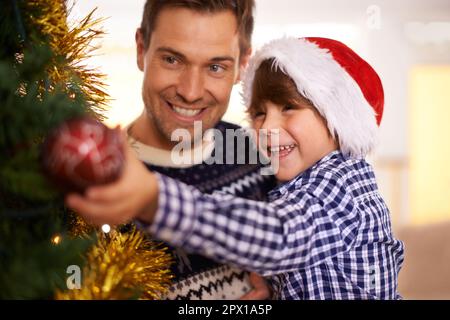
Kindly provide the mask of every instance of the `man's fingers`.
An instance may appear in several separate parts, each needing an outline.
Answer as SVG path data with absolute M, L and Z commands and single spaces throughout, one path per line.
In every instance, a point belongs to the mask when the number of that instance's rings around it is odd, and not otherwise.
M 253 286 L 255 288 L 265 289 L 268 290 L 268 286 L 264 278 L 261 276 L 253 272 L 251 272 L 249 276 L 250 280 L 250 282 Z
M 264 278 L 255 273 L 250 273 L 250 282 L 253 287 L 253 289 L 242 297 L 241 296 L 240 300 L 262 300 L 269 299 L 270 297 L 270 290 L 268 285 L 264 279 Z
M 254 289 L 252 290 L 240 298 L 240 300 L 263 300 L 268 299 L 267 293 L 256 289 Z

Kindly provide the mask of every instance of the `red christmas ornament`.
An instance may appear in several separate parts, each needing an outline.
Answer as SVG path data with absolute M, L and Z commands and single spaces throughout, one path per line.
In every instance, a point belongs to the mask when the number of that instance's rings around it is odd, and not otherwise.
M 124 154 L 121 136 L 119 131 L 108 128 L 100 122 L 88 117 L 84 117 L 68 120 L 49 134 L 43 146 L 41 158 L 45 172 L 50 179 L 58 186 L 67 191 L 83 192 L 86 188 L 90 186 L 109 183 L 114 181 L 120 176 L 124 162 Z

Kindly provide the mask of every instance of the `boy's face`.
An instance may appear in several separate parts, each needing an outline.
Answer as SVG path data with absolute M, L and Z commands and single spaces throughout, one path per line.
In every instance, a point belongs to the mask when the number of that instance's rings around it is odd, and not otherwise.
M 325 156 L 331 152 L 338 149 L 338 145 L 330 135 L 325 121 L 316 110 L 315 108 L 305 103 L 304 105 L 286 106 L 278 105 L 271 102 L 265 102 L 261 111 L 253 116 L 252 122 L 255 129 L 261 134 L 260 129 L 264 129 L 272 133 L 267 140 L 268 147 L 266 153 L 271 157 L 272 161 L 278 161 L 276 176 L 279 181 L 289 181 L 312 166 Z
M 144 72 L 143 91 L 143 98 L 147 114 L 154 132 L 163 140 L 170 141 L 172 132 L 176 129 L 181 128 L 187 129 L 193 135 L 194 121 L 202 121 L 203 130 L 214 127 L 226 111 L 233 85 L 238 81 L 240 72 L 248 60 L 246 56 L 240 60 L 239 36 L 236 18 L 231 11 L 224 11 L 216 13 L 199 13 L 195 11 L 183 8 L 165 8 L 159 14 L 147 50 L 145 50 L 141 32 L 136 33 L 138 67 Z

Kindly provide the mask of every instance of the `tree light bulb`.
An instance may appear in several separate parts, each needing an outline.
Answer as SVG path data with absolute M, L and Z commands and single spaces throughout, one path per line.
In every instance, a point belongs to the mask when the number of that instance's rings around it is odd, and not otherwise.
M 103 224 L 101 228 L 104 233 L 109 233 L 111 229 L 110 225 L 106 224 Z
M 61 236 L 59 235 L 55 235 L 51 240 L 53 244 L 58 245 L 61 241 Z

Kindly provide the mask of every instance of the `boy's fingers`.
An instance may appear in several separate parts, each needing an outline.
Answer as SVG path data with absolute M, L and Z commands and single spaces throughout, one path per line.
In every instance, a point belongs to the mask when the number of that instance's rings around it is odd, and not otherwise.
M 75 211 L 80 214 L 85 218 L 90 221 L 96 221 L 100 218 L 104 216 L 104 206 L 99 205 L 87 200 L 79 195 L 75 194 L 71 194 L 67 196 L 65 201 L 67 206 L 71 208 Z
M 124 176 L 128 168 L 130 156 L 130 147 L 128 146 L 126 132 L 125 130 L 121 130 L 120 125 L 117 125 L 114 130 L 118 131 L 120 135 L 123 142 L 123 150 L 125 158 L 123 165 L 122 171 L 120 176 L 114 181 L 105 185 L 93 186 L 89 188 L 85 191 L 86 198 L 91 200 L 102 201 L 111 201 L 116 199 L 123 194 L 123 188 L 122 184 Z
M 124 140 L 125 142 L 123 146 L 124 150 L 125 157 L 125 161 L 138 161 L 136 152 L 127 142 L 127 137 L 125 131 L 123 131 L 124 136 Z
M 71 193 L 72 194 L 68 194 L 65 198 L 65 204 L 69 207 L 75 210 L 76 210 L 79 208 L 81 200 L 79 199 L 83 198 L 81 196 L 77 194 Z
M 93 201 L 112 201 L 120 199 L 120 196 L 123 195 L 123 191 L 121 187 L 117 182 L 114 182 L 109 184 L 100 186 L 96 186 L 88 188 L 85 193 L 86 194 L 86 198 Z
M 124 223 L 128 221 L 132 218 L 127 207 L 127 204 L 122 201 L 116 202 L 108 202 L 93 201 L 76 194 L 71 194 L 66 197 L 66 205 L 71 208 L 92 224 L 99 225 L 107 224 L 116 225 Z
M 67 206 L 68 206 L 79 213 L 83 215 L 92 216 L 98 215 L 99 213 L 99 208 L 95 206 L 92 202 L 87 200 L 81 196 L 77 194 L 71 194 L 66 197 L 65 201 Z

